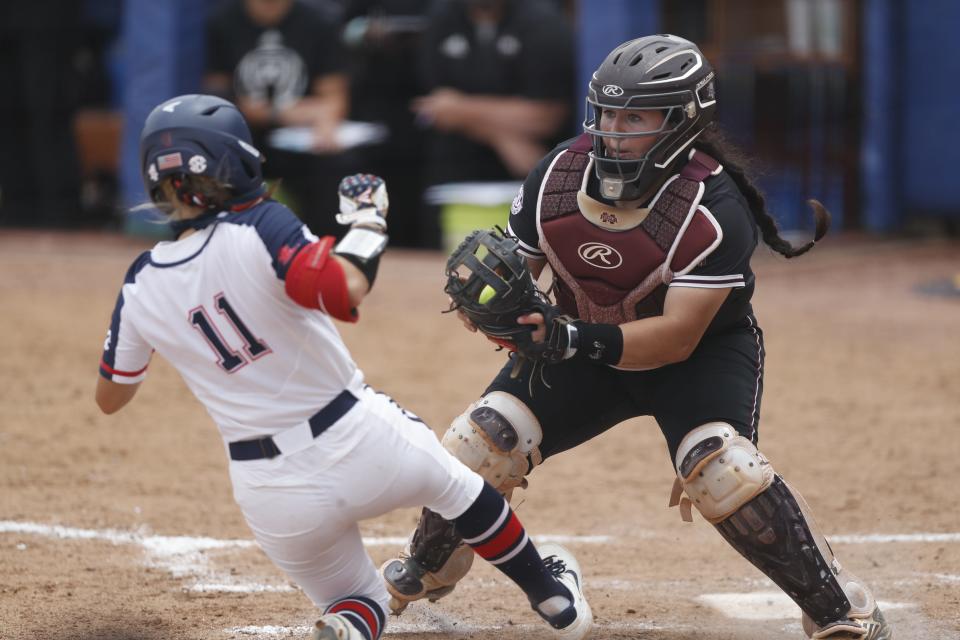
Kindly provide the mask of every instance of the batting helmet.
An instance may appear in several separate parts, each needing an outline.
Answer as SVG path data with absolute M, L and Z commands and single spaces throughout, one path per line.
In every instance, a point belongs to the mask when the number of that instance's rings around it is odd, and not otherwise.
M 166 176 L 200 175 L 209 177 L 229 188 L 233 196 L 229 204 L 241 203 L 263 195 L 265 191 L 261 167 L 262 155 L 253 145 L 250 130 L 238 108 L 229 101 L 211 95 L 182 95 L 168 100 L 155 107 L 147 118 L 140 137 L 140 167 L 146 190 L 152 200 L 159 203 L 162 199 L 158 187 Z M 201 206 L 208 206 L 202 202 L 192 202 Z
M 713 68 L 694 43 L 672 35 L 662 34 L 643 37 L 621 44 L 610 53 L 594 73 L 588 85 L 586 118 L 583 124 L 584 130 L 592 136 L 594 165 L 603 196 L 614 199 L 638 199 L 653 185 L 657 178 L 712 121 L 716 104 Z M 600 117 L 605 109 L 642 109 L 659 110 L 665 113 L 664 123 L 658 130 L 646 132 L 604 132 L 599 129 Z M 658 136 L 654 145 L 640 158 L 617 158 L 616 144 L 604 145 L 604 139 L 621 139 L 642 136 Z

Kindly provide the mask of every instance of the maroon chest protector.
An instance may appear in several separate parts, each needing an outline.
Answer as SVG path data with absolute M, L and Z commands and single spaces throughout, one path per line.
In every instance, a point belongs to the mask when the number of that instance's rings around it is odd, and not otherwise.
M 538 200 L 537 215 L 541 246 L 555 274 L 558 304 L 564 312 L 587 321 L 617 324 L 648 316 L 661 315 L 667 287 L 675 275 L 682 275 L 691 270 L 718 246 L 722 238 L 721 228 L 709 211 L 699 205 L 704 193 L 704 180 L 723 171 L 721 165 L 711 157 L 699 151 L 691 151 L 687 164 L 666 182 L 650 205 L 648 214 L 636 225 L 629 228 L 613 226 L 625 215 L 623 210 L 594 201 L 602 210 L 593 222 L 582 212 L 578 197 L 586 172 L 592 171 L 589 136 L 584 135 L 555 158 L 544 178 Z

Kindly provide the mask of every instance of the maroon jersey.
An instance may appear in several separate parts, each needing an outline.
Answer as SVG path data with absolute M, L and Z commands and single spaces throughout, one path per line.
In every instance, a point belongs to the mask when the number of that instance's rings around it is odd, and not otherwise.
M 586 135 L 558 146 L 528 177 L 512 208 L 508 229 L 520 242 L 522 252 L 529 257 L 547 259 L 557 277 L 557 302 L 567 313 L 592 322 L 620 323 L 662 313 L 662 306 L 668 287 L 733 288 L 707 332 L 743 323 L 751 312 L 749 301 L 754 286 L 749 261 L 757 241 L 757 232 L 748 206 L 735 185 L 713 158 L 695 151 L 688 162 L 669 178 L 650 202 L 636 208 L 620 208 L 598 196 Z

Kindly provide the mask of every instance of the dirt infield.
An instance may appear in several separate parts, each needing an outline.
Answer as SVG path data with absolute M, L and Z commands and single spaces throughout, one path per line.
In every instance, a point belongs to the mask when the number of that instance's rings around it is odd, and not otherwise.
M 231 497 L 222 444 L 214 426 L 169 365 L 157 357 L 135 403 L 113 417 L 101 416 L 92 400 L 100 349 L 123 272 L 146 244 L 116 236 L 2 232 L 0 236 L 0 331 L 5 343 L 0 365 L 0 638 L 73 640 L 238 639 L 301 637 L 318 613 L 257 550 Z M 754 263 L 758 278 L 755 308 L 766 335 L 767 361 L 760 444 L 775 466 L 807 499 L 843 562 L 871 584 L 900 640 L 955 640 L 960 637 L 960 308 L 960 296 L 925 296 L 917 287 L 960 274 L 960 243 L 943 241 L 875 242 L 839 237 L 792 263 L 759 251 Z M 592 638 L 659 640 L 765 640 L 802 638 L 797 610 L 699 518 L 690 526 L 666 505 L 673 477 L 665 446 L 652 419 L 623 424 L 577 450 L 560 455 L 532 473 L 530 488 L 513 499 L 531 534 L 565 536 L 579 558 L 598 625 Z M 438 432 L 482 391 L 503 356 L 445 315 L 440 253 L 388 252 L 375 291 L 365 304 L 360 325 L 343 327 L 344 337 L 369 381 L 427 420 Z M 516 588 L 480 562 L 453 596 L 435 605 L 416 604 L 386 631 L 412 640 L 444 638 L 551 638 Z M 371 555 L 377 563 L 394 553 L 415 520 L 416 511 L 406 510 L 363 524 Z

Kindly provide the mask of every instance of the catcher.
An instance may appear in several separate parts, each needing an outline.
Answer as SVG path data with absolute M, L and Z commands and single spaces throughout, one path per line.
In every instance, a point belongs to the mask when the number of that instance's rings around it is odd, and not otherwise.
M 449 259 L 447 291 L 465 323 L 514 352 L 481 398 L 454 420 L 442 444 L 508 498 L 535 466 L 635 416 L 653 415 L 665 437 L 676 474 L 671 506 L 679 505 L 686 520 L 694 506 L 731 546 L 784 590 L 803 609 L 802 626 L 809 638 L 840 640 L 891 640 L 893 635 L 866 584 L 840 564 L 800 496 L 757 448 L 764 357 L 763 334 L 750 306 L 755 284 L 749 261 L 759 239 L 789 259 L 807 251 L 828 231 L 830 214 L 814 200 L 815 240 L 798 248 L 781 238 L 762 196 L 743 169 L 743 163 L 710 126 L 717 103 L 714 71 L 695 44 L 672 35 L 655 35 L 621 44 L 608 55 L 589 81 L 585 133 L 558 146 L 530 173 L 512 206 L 507 239 L 496 233 L 474 232 Z M 470 567 L 470 553 L 447 522 L 425 509 L 405 553 L 381 567 L 397 614 L 412 600 L 445 596 Z M 533 283 L 547 264 L 552 270 L 556 307 L 538 292 Z

